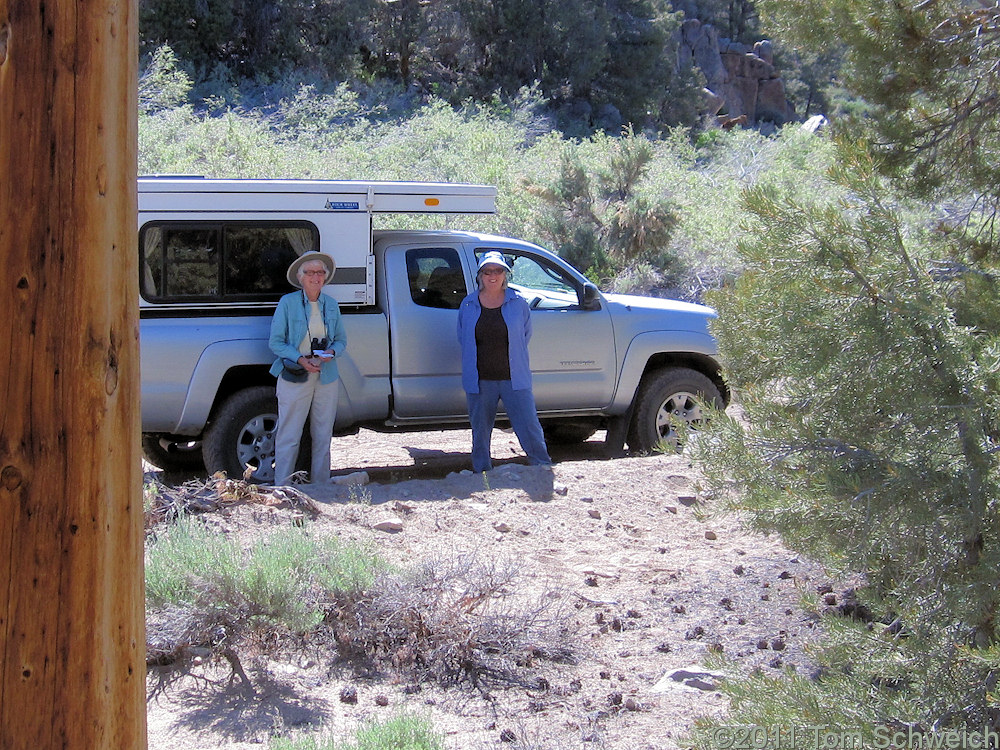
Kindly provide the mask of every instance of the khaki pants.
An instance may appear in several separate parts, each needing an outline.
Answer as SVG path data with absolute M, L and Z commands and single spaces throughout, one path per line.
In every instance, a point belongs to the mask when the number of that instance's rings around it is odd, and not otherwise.
M 310 482 L 328 482 L 330 475 L 330 446 L 339 396 L 339 380 L 324 385 L 319 382 L 320 373 L 311 373 L 305 383 L 293 383 L 279 377 L 277 382 L 278 420 L 275 443 L 275 485 L 287 484 L 296 464 L 304 425 L 308 416 L 311 424 L 312 451 L 310 469 Z

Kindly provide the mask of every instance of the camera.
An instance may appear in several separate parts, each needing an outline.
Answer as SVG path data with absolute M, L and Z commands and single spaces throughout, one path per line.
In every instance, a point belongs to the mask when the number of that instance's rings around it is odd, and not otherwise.
M 311 341 L 311 348 L 313 355 L 325 359 L 327 359 L 333 356 L 325 353 L 329 346 L 328 338 L 325 337 L 321 339 L 319 338 L 313 337 Z

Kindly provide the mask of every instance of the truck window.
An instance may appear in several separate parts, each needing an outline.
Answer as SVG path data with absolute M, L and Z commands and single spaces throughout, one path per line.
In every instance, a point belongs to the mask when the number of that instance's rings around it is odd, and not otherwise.
M 563 309 L 580 306 L 576 282 L 560 268 L 540 258 L 514 253 L 506 249 L 492 248 L 477 248 L 475 252 L 478 261 L 483 253 L 492 250 L 502 252 L 512 270 L 509 286 L 516 291 L 529 302 L 534 309 Z
M 145 299 L 152 301 L 206 300 L 210 301 L 275 299 L 291 290 L 285 276 L 288 265 L 302 252 L 319 248 L 318 230 L 307 222 L 151 222 L 140 230 L 140 290 Z
M 446 309 L 458 309 L 462 300 L 467 294 L 466 282 L 458 252 L 453 248 L 414 248 L 406 250 L 406 265 L 409 285 L 412 301 L 421 306 Z

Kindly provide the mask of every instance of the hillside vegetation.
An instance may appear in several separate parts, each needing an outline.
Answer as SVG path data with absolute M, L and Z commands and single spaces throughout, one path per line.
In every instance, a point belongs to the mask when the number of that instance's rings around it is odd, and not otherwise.
M 187 103 L 191 82 L 166 52 L 140 82 L 139 174 L 197 174 L 211 177 L 412 180 L 486 183 L 499 187 L 497 215 L 463 219 L 463 228 L 522 237 L 561 253 L 606 288 L 645 291 L 667 287 L 680 296 L 693 297 L 739 269 L 735 248 L 748 214 L 740 203 L 741 190 L 764 184 L 805 196 L 817 190 L 833 149 L 828 141 L 790 126 L 770 138 L 751 130 L 711 130 L 695 134 L 681 127 L 658 137 L 626 131 L 619 138 L 600 133 L 572 140 L 552 127 L 536 91 L 528 89 L 511 99 L 454 108 L 436 99 L 405 117 L 395 117 L 374 97 L 364 101 L 346 88 L 322 96 L 306 88 L 273 111 L 227 108 L 206 112 Z M 431 228 L 443 218 L 387 218 L 382 227 L 416 224 Z

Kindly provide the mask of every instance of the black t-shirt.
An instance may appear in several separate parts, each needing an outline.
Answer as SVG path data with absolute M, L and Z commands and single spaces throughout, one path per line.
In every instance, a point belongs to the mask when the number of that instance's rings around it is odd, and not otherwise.
M 508 329 L 502 315 L 501 308 L 492 308 L 482 307 L 481 313 L 475 327 L 475 338 L 477 350 L 477 369 L 480 380 L 510 380 L 510 374 Z

